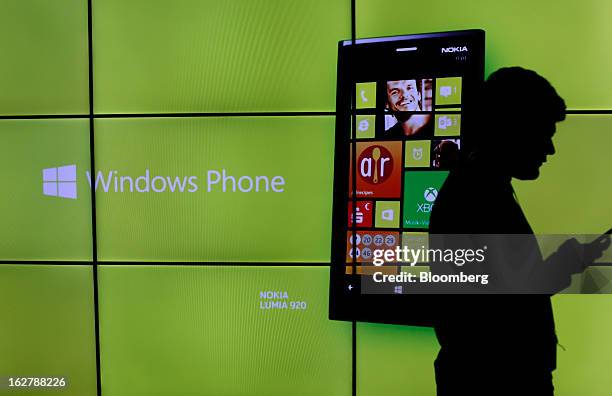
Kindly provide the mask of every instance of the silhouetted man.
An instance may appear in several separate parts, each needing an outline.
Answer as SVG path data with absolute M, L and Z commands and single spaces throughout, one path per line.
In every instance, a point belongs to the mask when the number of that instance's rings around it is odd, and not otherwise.
M 511 184 L 511 179 L 532 180 L 539 176 L 539 168 L 555 151 L 552 141 L 556 123 L 565 119 L 565 103 L 548 82 L 533 71 L 513 67 L 498 70 L 489 77 L 483 87 L 478 106 L 473 111 L 479 122 L 472 130 L 466 131 L 460 164 L 450 174 L 440 191 L 431 215 L 430 232 L 441 234 L 532 234 L 533 232 L 516 199 Z M 552 372 L 556 366 L 556 353 L 557 341 L 550 295 L 537 295 L 465 295 L 441 296 L 439 314 L 435 329 L 441 348 L 435 363 L 438 395 L 553 395 Z

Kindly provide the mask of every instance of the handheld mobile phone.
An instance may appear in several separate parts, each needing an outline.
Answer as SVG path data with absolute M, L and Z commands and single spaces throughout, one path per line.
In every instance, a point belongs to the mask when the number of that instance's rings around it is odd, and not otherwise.
M 609 247 L 610 236 L 612 233 L 612 228 L 611 228 L 597 238 L 590 244 L 595 245 L 602 245 L 607 243 Z M 604 247 L 607 248 L 607 247 L 608 246 Z

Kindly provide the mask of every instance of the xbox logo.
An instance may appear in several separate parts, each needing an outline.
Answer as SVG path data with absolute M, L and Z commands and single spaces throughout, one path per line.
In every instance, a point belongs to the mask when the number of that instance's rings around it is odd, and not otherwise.
M 434 187 L 428 187 L 424 192 L 424 198 L 429 202 L 433 202 L 437 198 L 438 192 Z
M 366 131 L 369 129 L 369 124 L 368 120 L 365 119 L 360 121 L 358 127 L 359 131 L 365 132 Z

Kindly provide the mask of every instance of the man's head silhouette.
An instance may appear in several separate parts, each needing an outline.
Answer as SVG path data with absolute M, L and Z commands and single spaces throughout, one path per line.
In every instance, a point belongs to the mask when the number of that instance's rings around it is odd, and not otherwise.
M 473 153 L 495 172 L 501 175 L 526 180 L 536 179 L 539 175 L 539 168 L 546 161 L 546 157 L 555 153 L 552 138 L 556 130 L 556 123 L 565 119 L 565 103 L 548 81 L 533 71 L 517 67 L 501 68 L 490 75 L 484 84 L 479 100 L 479 108 L 475 110 L 479 114 L 478 125 L 470 140 Z

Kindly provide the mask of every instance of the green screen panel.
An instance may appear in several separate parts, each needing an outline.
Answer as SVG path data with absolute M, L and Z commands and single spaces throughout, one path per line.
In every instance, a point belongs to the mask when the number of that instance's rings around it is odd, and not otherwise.
M 565 349 L 557 348 L 557 369 L 554 376 L 556 393 L 561 396 L 581 394 L 598 395 L 608 395 L 612 386 L 612 378 L 609 374 L 612 366 L 612 342 L 609 337 L 612 332 L 612 318 L 610 314 L 612 307 L 612 295 L 558 295 L 553 300 L 558 341 Z
M 205 117 L 197 118 L 102 119 L 96 121 L 96 159 L 98 186 L 96 195 L 97 213 L 98 253 L 101 260 L 122 261 L 294 262 L 329 262 L 330 248 L 333 171 L 334 117 Z
M 73 182 L 74 176 L 81 177 L 89 167 L 89 126 L 87 120 L 72 119 L 68 120 L 0 120 L 0 178 L 3 184 L 3 192 L 0 196 L 0 216 L 2 223 L 0 234 L 0 260 L 91 260 L 92 245 L 90 191 L 86 184 Z
M 610 170 L 612 166 L 609 149 L 612 143 L 612 115 L 569 115 L 566 121 L 557 124 L 557 132 L 553 140 L 557 152 L 541 167 L 541 175 L 538 180 L 530 182 L 515 182 L 514 187 L 526 215 L 535 231 L 541 233 L 582 233 L 599 234 L 610 228 L 610 221 L 612 213 L 612 185 L 610 181 Z M 612 326 L 609 313 L 612 308 L 612 298 L 608 295 L 561 295 L 553 298 L 557 335 L 563 348 L 557 349 L 557 367 L 554 378 L 558 395 L 573 395 L 579 392 L 595 395 L 606 395 L 612 386 L 612 381 L 607 373 L 612 365 L 612 343 L 609 338 Z
M 186 0 L 175 2 L 164 0 L 144 1 L 100 0 L 93 3 L 93 18 L 95 89 L 95 112 L 100 113 L 206 112 L 310 111 L 334 111 L 335 104 L 337 41 L 350 37 L 350 2 L 345 0 L 288 1 L 284 0 L 259 1 L 245 0 L 230 1 Z
M 94 329 L 93 296 L 93 279 L 91 266 L 66 266 L 13 264 L 2 264 L 0 268 L 0 312 L 2 312 L 2 323 L 0 327 L 0 371 L 3 377 L 12 376 L 35 377 L 64 377 L 68 387 L 54 390 L 16 390 L 0 389 L 0 395 L 19 395 L 59 394 L 69 396 L 96 396 L 96 363 Z
M 535 181 L 515 181 L 514 185 L 517 196 L 532 227 L 536 233 L 566 234 L 601 234 L 612 227 L 612 184 L 610 174 L 612 167 L 612 158 L 609 151 L 612 146 L 612 115 L 569 115 L 565 121 L 557 124 L 557 131 L 553 139 L 557 154 L 548 157 L 547 162 L 542 166 L 539 179 Z
M 612 344 L 609 340 L 609 335 L 612 330 L 612 319 L 609 314 L 612 307 L 612 298 L 608 295 L 560 295 L 553 298 L 557 337 L 562 347 L 557 347 L 557 368 L 554 372 L 554 383 L 556 394 L 563 396 L 585 393 L 592 395 L 607 395 L 612 385 L 612 380 L 608 374 L 609 369 L 612 365 Z M 433 363 L 439 350 L 439 345 L 432 329 L 426 328 L 360 323 L 357 327 L 357 387 L 359 396 L 374 395 L 380 394 L 380 389 L 385 389 L 385 393 L 394 394 L 435 395 L 435 379 Z
M 99 274 L 101 358 L 102 387 L 106 396 L 202 395 L 310 395 L 349 396 L 351 392 L 351 323 L 328 321 L 328 294 L 329 268 L 285 267 L 194 266 L 184 267 L 160 266 L 101 266 Z M 291 302 L 299 304 L 302 309 L 291 309 Z
M 88 112 L 88 59 L 87 36 L 87 2 L 82 0 L 3 0 L 0 16 L 0 48 L 2 48 L 2 59 L 0 66 L 0 115 L 55 114 L 83 114 Z
M 357 345 L 356 353 L 357 373 L 357 396 L 372 396 L 379 395 L 384 388 L 384 394 L 431 396 L 435 396 L 435 380 L 433 363 L 439 350 L 439 346 L 433 329 L 428 328 L 366 323 L 358 323 L 356 339 Z
M 612 58 L 608 41 L 612 34 L 612 24 L 608 21 L 612 11 L 612 3 L 605 0 L 589 0 L 579 3 L 567 0 L 559 1 L 502 0 L 494 3 L 484 0 L 421 2 L 408 2 L 401 0 L 392 0 L 382 3 L 375 0 L 356 0 L 356 28 L 358 37 L 371 37 L 481 28 L 486 31 L 486 75 L 501 67 L 519 65 L 536 71 L 551 81 L 571 109 L 601 109 L 612 108 L 612 96 L 608 95 L 612 87 L 612 77 L 609 72 L 612 68 Z M 529 95 L 529 88 L 524 86 L 525 95 Z

